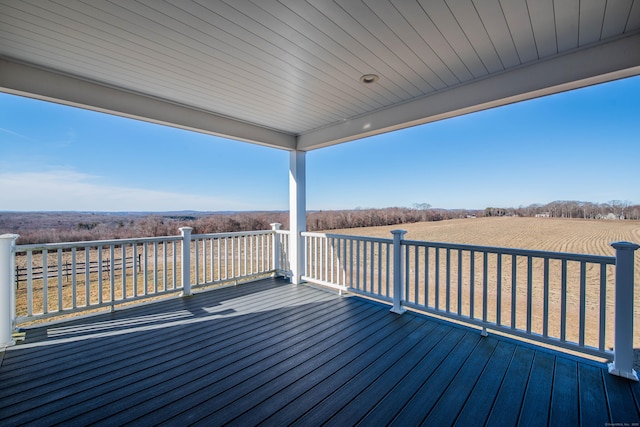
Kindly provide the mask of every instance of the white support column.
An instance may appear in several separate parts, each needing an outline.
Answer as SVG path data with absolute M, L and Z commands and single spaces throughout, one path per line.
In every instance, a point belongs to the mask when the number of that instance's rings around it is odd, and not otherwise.
M 609 373 L 633 380 L 638 381 L 638 376 L 633 367 L 633 350 L 634 294 L 634 253 L 640 246 L 629 242 L 615 242 L 610 245 L 616 250 L 615 306 L 614 333 L 614 360 L 609 365 Z
M 306 153 L 302 151 L 290 151 L 290 177 L 289 181 L 290 189 L 290 225 L 289 258 L 292 277 L 291 278 L 292 284 L 297 284 L 301 283 L 301 277 L 304 273 L 304 250 L 301 233 L 306 231 L 306 174 L 305 157 Z
M 397 314 L 401 314 L 406 311 L 402 306 L 404 283 L 404 252 L 402 249 L 401 240 L 407 232 L 404 230 L 392 230 L 393 238 L 393 264 L 394 268 L 393 279 L 393 306 L 390 311 Z
M 272 256 L 272 267 L 276 274 L 277 275 L 281 268 L 280 263 L 281 251 L 280 238 L 277 232 L 281 227 L 281 223 L 270 223 L 273 233 Z
M 13 313 L 15 313 L 14 286 L 13 273 L 12 269 L 15 264 L 14 259 L 15 240 L 20 236 L 13 234 L 0 235 L 0 348 L 16 344 L 12 338 L 14 324 L 14 318 Z
M 191 296 L 191 278 L 190 257 L 191 249 L 190 251 L 191 235 L 192 227 L 182 227 L 178 229 L 181 231 L 183 240 L 182 241 L 181 261 L 182 267 L 182 283 L 183 289 L 182 296 Z

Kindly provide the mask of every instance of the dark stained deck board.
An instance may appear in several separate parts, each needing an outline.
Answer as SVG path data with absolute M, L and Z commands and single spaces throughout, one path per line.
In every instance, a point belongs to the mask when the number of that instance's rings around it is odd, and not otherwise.
M 454 347 L 465 335 L 465 331 L 454 327 L 443 339 L 439 341 L 437 346 L 424 357 L 380 403 L 362 419 L 361 425 L 386 425 L 391 422 L 399 410 L 403 407 L 407 400 L 413 396 L 421 386 L 425 380 L 438 369 L 440 364 L 449 354 Z M 308 421 L 309 415 L 300 419 L 298 425 L 303 426 Z M 312 421 L 311 425 L 316 424 Z M 313 421 L 319 421 L 319 418 Z
M 414 344 L 409 351 L 400 357 L 395 357 L 391 360 L 380 359 L 375 361 L 371 368 L 361 372 L 348 383 L 340 392 L 343 396 L 341 409 L 331 416 L 327 425 L 344 425 L 345 420 L 361 420 L 382 400 L 389 397 L 391 393 L 405 393 L 405 391 L 397 388 L 400 381 L 408 375 L 423 358 L 428 353 L 435 357 L 434 351 L 446 351 L 446 347 L 439 350 L 438 345 L 445 334 L 451 333 L 451 329 L 440 325 L 437 330 Z M 404 351 L 399 347 L 393 349 L 388 356 L 392 357 L 398 351 Z M 347 400 L 345 395 L 354 393 L 353 398 Z M 341 405 L 336 405 L 337 409 Z
M 270 425 L 289 425 L 304 415 L 308 417 L 312 415 L 311 409 L 316 407 L 316 411 L 322 411 L 323 407 L 330 408 L 336 405 L 344 405 L 360 395 L 354 396 L 351 388 L 356 382 L 351 380 L 376 360 L 376 355 L 367 353 L 349 363 L 349 370 L 341 369 L 319 382 L 308 384 L 306 392 L 287 402 L 285 406 L 273 412 L 267 420 Z M 412 351 L 416 348 L 423 351 L 421 357 L 425 357 L 433 347 L 442 343 L 442 338 L 450 332 L 451 328 L 445 325 L 438 325 L 431 323 L 425 326 L 425 331 L 429 332 L 428 339 L 419 343 Z
M 174 313 L 179 311 L 194 312 L 202 311 L 202 307 L 214 307 L 221 304 L 226 300 L 234 298 L 243 291 L 238 288 L 225 288 L 218 291 L 199 294 L 197 303 L 191 298 L 173 299 L 154 304 L 149 304 L 145 306 L 136 307 L 135 317 L 140 318 L 151 315 L 155 305 L 160 304 L 155 310 L 161 310 L 161 313 Z M 14 356 L 7 364 L 16 363 L 23 367 L 33 364 L 38 363 L 40 359 L 50 363 L 57 363 L 67 354 L 72 358 L 79 352 L 84 352 L 84 348 L 88 348 L 88 352 L 96 347 L 90 342 L 84 340 L 79 342 L 66 344 L 55 361 L 51 359 L 49 350 L 45 347 L 34 349 L 25 354 L 25 361 L 18 355 Z M 296 297 L 292 295 L 282 294 L 274 289 L 261 294 L 262 299 L 250 301 L 243 306 L 240 301 L 233 302 L 238 305 L 237 310 L 259 308 L 264 304 L 264 311 L 278 303 L 285 303 L 289 300 L 293 301 Z M 122 310 L 116 315 L 100 315 L 92 319 L 93 330 L 99 332 L 98 328 L 101 323 L 111 324 L 108 320 L 126 315 L 127 310 Z M 104 337 L 103 342 L 110 347 L 112 343 L 117 346 L 123 347 L 129 343 L 116 335 L 115 337 Z M 28 333 L 26 343 L 33 341 L 33 335 L 40 337 L 37 341 L 42 341 L 43 329 L 37 329 Z M 109 332 L 128 329 L 129 326 L 119 326 L 115 324 L 109 328 Z M 83 325 L 82 321 L 77 320 L 65 324 L 64 328 L 68 329 L 75 325 Z M 166 320 L 150 321 L 143 326 L 149 326 L 165 324 Z M 208 295 L 214 295 L 219 292 L 226 297 L 211 299 Z M 316 302 L 312 296 L 307 296 L 310 302 Z M 84 331 L 80 336 L 86 336 L 88 332 Z M 52 326 L 52 330 L 63 329 Z M 258 285 L 256 291 L 261 291 Z M 5 378 L 0 374 L 0 380 Z M 69 334 L 65 336 L 72 336 L 75 334 Z M 37 357 L 40 353 L 41 357 Z
M 180 348 L 170 348 L 174 356 L 160 365 L 155 364 L 149 372 L 140 370 L 153 361 L 153 359 L 143 359 L 127 366 L 124 370 L 112 371 L 98 379 L 104 383 L 82 391 L 84 401 L 91 400 L 95 408 L 88 414 L 83 404 L 71 408 L 65 407 L 65 415 L 73 414 L 76 418 L 69 419 L 51 415 L 49 418 L 58 421 L 73 421 L 82 423 L 85 416 L 98 421 L 102 416 L 115 422 L 124 417 L 117 411 L 129 409 L 130 416 L 138 417 L 149 406 L 149 412 L 153 412 L 159 404 L 169 404 L 173 402 L 172 394 L 175 390 L 186 395 L 194 392 L 206 381 L 216 373 L 220 376 L 231 375 L 246 365 L 256 370 L 262 369 L 267 366 L 260 362 L 277 351 L 280 344 L 288 347 L 294 345 L 287 338 L 299 339 L 305 328 L 311 330 L 324 332 L 315 336 L 318 342 L 333 333 L 332 329 L 341 320 L 340 309 L 334 306 L 321 311 L 321 316 L 315 318 L 308 316 L 300 318 L 296 324 L 305 324 L 299 331 L 291 330 L 289 325 L 273 329 L 267 337 L 257 332 L 252 338 L 228 346 L 226 340 L 221 341 L 219 346 L 205 346 L 201 341 L 187 342 Z M 215 363 L 218 368 L 215 372 L 208 372 L 205 367 Z M 365 307 L 368 312 L 381 317 L 378 311 Z M 191 403 L 184 401 L 183 406 Z M 359 319 L 367 319 L 364 315 Z M 57 400 L 54 404 L 61 405 Z
M 466 402 L 474 387 L 479 377 L 478 373 L 482 371 L 490 359 L 499 341 L 492 338 L 483 338 L 478 344 L 465 363 L 456 374 L 452 381 L 450 382 L 435 406 L 423 422 L 428 425 L 444 425 L 451 422 L 451 413 L 459 413 Z
M 509 363 L 512 358 L 516 348 L 515 344 L 503 341 L 500 341 L 491 357 L 480 374 L 475 386 L 455 421 L 456 426 L 484 425 L 488 417 L 499 389 L 505 377 Z
M 631 383 L 627 380 L 616 376 L 608 375 L 604 375 L 604 380 L 608 400 L 611 419 L 616 424 L 621 423 L 625 425 L 635 423 L 637 424 L 640 419 L 640 412 L 638 407 L 628 404 L 629 400 L 633 400 L 633 393 L 631 389 Z
M 302 365 L 290 371 L 284 376 L 268 386 L 269 390 L 256 390 L 248 396 L 253 402 L 250 410 L 232 420 L 231 425 L 252 425 L 263 421 L 275 412 L 285 406 L 292 400 L 296 400 L 299 395 L 306 393 L 313 384 L 323 382 L 333 375 L 344 373 L 349 376 L 354 375 L 372 364 L 374 360 L 387 356 L 394 357 L 386 353 L 388 342 L 377 340 L 374 334 L 371 341 L 362 341 L 360 346 L 351 348 L 347 351 L 337 355 L 330 360 L 319 365 L 315 363 L 309 367 Z M 397 334 L 399 339 L 390 345 L 398 344 L 401 349 L 397 351 L 403 351 L 408 344 L 407 338 L 415 329 L 426 326 L 422 324 L 412 324 L 407 328 L 399 329 L 393 334 Z M 341 369 L 348 364 L 349 370 Z M 249 402 L 241 402 L 245 404 Z
M 97 361 L 102 360 L 106 363 L 112 362 L 105 369 L 112 369 L 111 365 L 120 366 L 123 362 L 130 366 L 134 364 L 140 357 L 142 361 L 167 353 L 167 343 L 173 338 L 178 339 L 186 333 L 180 328 L 178 335 L 173 337 L 162 334 L 148 334 L 140 341 L 137 337 L 134 344 L 127 339 L 122 347 L 128 349 L 125 354 L 121 348 L 117 349 L 120 356 L 118 360 L 112 361 L 108 359 L 114 355 L 109 353 L 109 348 L 95 347 L 83 353 L 82 365 L 77 367 L 72 366 L 66 370 L 76 374 L 75 380 L 83 381 L 103 374 L 100 370 L 100 366 L 96 366 Z M 13 388 L 13 398 L 18 401 L 22 400 L 19 394 L 21 387 L 25 387 L 31 383 L 41 379 L 49 381 L 50 385 L 59 388 L 66 388 L 69 384 L 60 381 L 65 381 L 64 375 L 65 371 L 58 372 L 54 382 L 52 378 L 37 375 L 45 368 L 38 366 L 34 367 L 38 370 L 32 371 L 37 376 L 33 379 L 22 375 L 16 379 L 20 384 Z M 173 346 L 171 350 L 176 354 L 190 342 L 182 340 L 178 344 Z M 335 306 L 331 303 L 326 303 L 323 308 L 327 315 L 333 314 Z M 237 339 L 242 338 L 241 331 L 236 329 L 230 332 L 224 331 L 231 337 Z M 59 362 L 63 367 L 65 362 L 73 362 L 73 360 L 67 360 L 60 357 L 54 358 L 53 363 Z M 226 321 L 221 325 L 225 327 L 232 327 L 238 322 Z M 78 370 L 83 370 L 92 377 L 78 377 Z M 254 329 L 253 322 L 246 322 L 245 328 Z M 195 330 L 189 331 L 191 337 L 199 337 Z M 51 391 L 45 388 L 40 390 L 44 394 Z M 206 333 L 206 327 L 200 324 L 198 329 L 204 329 Z M 73 354 L 71 359 L 77 359 L 77 355 Z M 203 349 L 194 346 L 194 351 Z M 155 350 L 155 353 L 148 354 L 150 350 Z M 209 334 L 217 332 L 212 329 Z M 150 346 L 154 340 L 155 347 Z
M 580 405 L 578 385 L 578 366 L 577 362 L 563 358 L 557 358 L 555 368 L 553 383 L 551 407 L 549 418 L 549 425 L 580 425 L 580 421 L 579 417 Z
M 457 372 L 470 356 L 472 352 L 482 339 L 480 335 L 469 331 L 460 340 L 448 356 L 444 359 L 435 372 L 422 384 L 420 388 L 404 406 L 400 412 L 392 420 L 391 425 L 398 426 L 405 426 L 417 423 L 421 423 L 423 418 L 430 412 Z
M 604 425 L 610 421 L 607 397 L 605 393 L 604 382 L 602 375 L 602 369 L 589 365 L 578 365 L 578 372 L 579 401 L 580 411 L 580 421 L 581 425 Z
M 429 351 L 429 347 L 433 347 L 431 340 L 439 342 L 442 334 L 448 332 L 449 328 L 439 328 L 435 331 L 429 334 L 423 339 L 416 334 L 400 344 L 391 348 L 381 357 L 376 357 L 366 369 L 360 371 L 338 388 L 330 389 L 325 385 L 326 391 L 319 391 L 328 397 L 312 409 L 306 411 L 296 424 L 301 425 L 314 424 L 320 420 L 328 419 L 328 425 L 342 424 L 345 419 L 357 421 L 362 415 L 357 414 L 363 411 L 366 415 L 366 408 L 371 406 L 377 398 L 385 395 L 394 385 L 394 381 L 397 381 L 406 374 L 405 370 L 410 369 L 414 363 L 415 359 Z M 387 378 L 397 373 L 397 378 Z
M 388 306 L 356 297 L 347 298 L 307 286 L 293 286 L 278 278 L 168 300 L 44 327 L 28 329 L 25 342 L 8 350 L 0 357 L 0 424 L 7 425 L 161 424 L 238 425 L 417 425 L 519 425 L 632 423 L 640 421 L 639 384 L 608 375 L 604 365 L 498 336 L 481 337 L 478 331 L 409 312 L 401 316 L 390 313 Z
M 384 328 L 372 330 L 372 334 L 359 340 L 356 345 L 345 350 L 336 347 L 305 360 L 279 377 L 254 389 L 218 412 L 214 413 L 198 421 L 203 425 L 211 425 L 212 422 L 235 425 L 254 425 L 262 421 L 270 415 L 270 407 L 265 403 L 270 397 L 275 406 L 284 406 L 289 398 L 295 398 L 296 393 L 290 393 L 280 396 L 280 392 L 287 387 L 294 388 L 294 384 L 302 388 L 309 382 L 316 382 L 321 380 L 345 366 L 349 365 L 350 372 L 365 368 L 368 364 L 377 358 L 382 357 L 389 346 L 398 345 L 404 347 L 406 339 L 413 331 L 423 325 L 422 322 L 408 322 L 398 317 L 393 324 L 388 325 Z M 393 340 L 383 339 L 382 336 L 393 337 Z M 241 417 L 236 417 L 238 413 L 242 413 Z M 352 336 L 350 340 L 359 339 Z
M 553 355 L 543 352 L 536 352 L 529 377 L 518 424 L 522 426 L 547 426 L 550 409 L 553 379 L 555 359 Z
M 156 334 L 147 334 L 137 337 L 135 345 L 121 336 L 106 338 L 102 341 L 104 345 L 97 347 L 90 340 L 86 340 L 79 345 L 75 343 L 70 343 L 57 352 L 57 358 L 51 358 L 50 350 L 46 347 L 35 349 L 28 353 L 18 354 L 11 361 L 22 368 L 32 367 L 39 370 L 46 370 L 50 368 L 63 366 L 68 362 L 72 362 L 77 358 L 77 354 L 81 353 L 87 368 L 95 368 L 95 365 L 88 365 L 99 360 L 109 360 L 110 357 L 123 354 L 123 350 L 126 349 L 128 358 L 134 355 L 137 348 L 147 351 L 153 348 L 166 348 L 166 342 L 174 339 L 178 340 L 185 335 L 182 327 L 172 329 L 160 336 Z M 24 384 L 24 373 L 18 370 L 3 372 L 0 379 L 4 385 L 13 380 Z M 240 329 L 249 320 L 235 319 L 226 323 L 213 325 L 227 332 Z M 211 333 L 211 325 L 203 324 L 194 324 L 189 326 L 189 337 L 196 337 L 200 334 Z M 262 321 L 275 314 L 268 312 L 255 320 Z M 329 312 L 333 306 L 332 302 L 327 301 L 326 306 Z M 304 310 L 303 309 L 292 307 L 291 312 Z M 267 309 L 270 301 L 264 301 Z M 280 297 L 286 299 L 288 294 Z M 36 381 L 35 377 L 28 382 Z M 29 353 L 34 356 L 29 358 Z M 10 363 L 4 366 L 10 367 Z M 235 335 L 241 333 L 236 331 Z
M 388 332 L 390 328 L 398 332 L 397 325 L 383 325 L 384 319 L 382 323 L 378 322 L 369 324 L 357 338 L 349 337 L 354 331 L 345 331 L 346 342 L 338 333 L 331 337 L 333 341 L 319 353 L 313 346 L 306 348 L 290 363 L 279 363 L 275 369 L 271 369 L 258 377 L 246 377 L 240 382 L 233 378 L 227 386 L 231 386 L 221 398 L 208 403 L 207 408 L 193 408 L 194 419 L 203 422 L 208 423 L 207 419 L 202 417 L 213 416 L 221 423 L 230 421 L 233 417 L 243 413 L 257 403 L 264 397 L 277 392 L 287 383 L 328 362 L 339 355 L 343 351 L 348 353 L 355 352 L 354 348 L 363 350 L 371 348 L 370 340 L 375 340 L 376 331 Z M 406 325 L 411 322 L 403 320 L 401 325 Z
M 516 425 L 520 412 L 535 352 L 532 348 L 518 346 L 511 360 L 504 380 L 496 396 L 491 412 L 487 421 L 487 425 Z

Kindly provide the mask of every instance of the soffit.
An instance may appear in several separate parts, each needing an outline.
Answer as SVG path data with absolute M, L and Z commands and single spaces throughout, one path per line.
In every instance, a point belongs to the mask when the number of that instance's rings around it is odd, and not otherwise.
M 7 92 L 20 93 L 288 149 L 309 149 L 547 93 L 543 89 L 582 80 L 577 86 L 639 73 L 638 33 L 640 29 L 640 0 L 537 0 L 533 1 L 463 0 L 308 0 L 215 1 L 211 0 L 57 0 L 1 0 L 0 5 L 0 54 L 4 59 L 0 86 Z M 369 72 L 380 76 L 375 84 L 365 85 L 358 79 Z M 602 68 L 592 60 L 599 57 L 612 64 Z M 586 71 L 572 70 L 573 57 Z M 584 49 L 597 54 L 577 55 Z M 632 40 L 623 45 L 616 43 L 625 38 Z M 540 73 L 558 76 L 550 80 Z M 495 90 L 509 86 L 506 93 Z

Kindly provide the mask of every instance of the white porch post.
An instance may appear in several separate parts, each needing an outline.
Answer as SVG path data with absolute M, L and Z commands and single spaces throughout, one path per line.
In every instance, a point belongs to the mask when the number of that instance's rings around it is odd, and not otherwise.
M 15 240 L 20 236 L 13 234 L 0 235 L 0 347 L 12 346 L 15 343 L 12 338 L 15 308 L 14 291 L 13 269 L 15 265 L 13 261 L 15 244 Z
M 273 232 L 272 239 L 273 237 L 272 252 L 272 263 L 273 263 L 272 267 L 276 274 L 281 270 L 280 262 L 281 254 L 280 241 L 280 237 L 277 232 L 281 227 L 281 223 L 270 223 Z
M 181 253 L 182 275 L 182 285 L 183 289 L 182 296 L 191 296 L 191 278 L 190 255 L 191 251 L 190 247 L 191 241 L 191 231 L 194 229 L 191 227 L 181 227 L 180 229 L 182 236 L 182 249 Z
M 402 307 L 403 295 L 403 290 L 405 285 L 404 258 L 401 241 L 407 232 L 404 230 L 392 230 L 393 240 L 393 306 L 390 311 L 397 314 L 403 314 L 406 310 Z
M 626 242 L 617 242 L 610 245 L 616 250 L 615 300 L 614 337 L 614 360 L 609 365 L 609 373 L 619 376 L 638 381 L 638 376 L 633 367 L 633 333 L 634 311 L 634 253 L 640 246 L 634 243 Z
M 298 284 L 302 281 L 301 277 L 304 273 L 304 250 L 301 233 L 306 231 L 306 179 L 305 152 L 301 151 L 290 151 L 290 171 L 289 175 L 290 197 L 290 211 L 289 262 L 292 276 L 291 280 L 293 284 Z

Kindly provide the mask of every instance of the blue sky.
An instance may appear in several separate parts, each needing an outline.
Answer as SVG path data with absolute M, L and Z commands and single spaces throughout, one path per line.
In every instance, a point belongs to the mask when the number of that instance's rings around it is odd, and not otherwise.
M 307 153 L 307 208 L 315 210 L 400 206 L 428 203 L 434 207 L 480 209 L 487 207 L 511 207 L 562 200 L 601 202 L 620 200 L 640 204 L 640 76 L 524 102 L 322 149 Z M 288 152 L 0 93 L 0 210 L 162 211 L 173 210 L 288 210 Z

